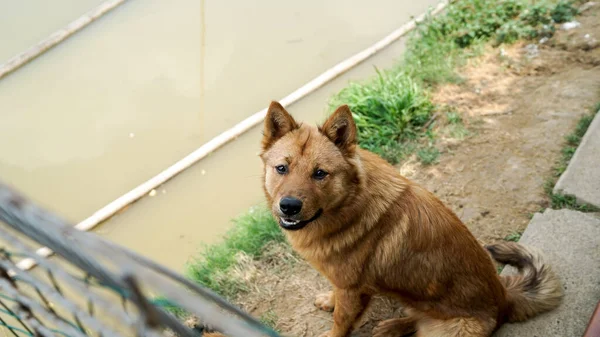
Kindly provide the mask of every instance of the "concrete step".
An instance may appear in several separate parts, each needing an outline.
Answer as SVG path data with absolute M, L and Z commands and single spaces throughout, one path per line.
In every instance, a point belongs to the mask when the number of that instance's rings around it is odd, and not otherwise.
M 560 277 L 564 288 L 565 296 L 562 305 L 553 311 L 538 316 L 523 323 L 506 324 L 493 336 L 498 337 L 578 337 L 583 335 L 592 314 L 600 298 L 600 218 L 598 214 L 584 213 L 565 209 L 559 210 L 548 209 L 543 213 L 536 213 L 519 242 L 538 248 L 543 252 L 545 259 Z M 515 272 L 514 268 L 508 267 L 501 273 L 504 275 Z
M 581 143 L 575 153 L 566 170 L 561 176 L 554 188 L 554 193 L 561 193 L 569 195 L 574 195 L 579 203 L 584 203 L 600 207 L 600 113 L 597 113 L 594 119 L 583 138 Z

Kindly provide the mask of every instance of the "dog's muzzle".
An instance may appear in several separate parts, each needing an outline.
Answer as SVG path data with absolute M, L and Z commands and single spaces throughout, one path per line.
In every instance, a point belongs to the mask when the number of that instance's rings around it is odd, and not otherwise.
M 303 221 L 299 220 L 295 220 L 287 218 L 281 217 L 279 219 L 279 223 L 282 228 L 288 230 L 298 230 L 303 228 L 310 223 L 318 219 L 322 214 L 323 210 L 319 209 L 312 218 Z

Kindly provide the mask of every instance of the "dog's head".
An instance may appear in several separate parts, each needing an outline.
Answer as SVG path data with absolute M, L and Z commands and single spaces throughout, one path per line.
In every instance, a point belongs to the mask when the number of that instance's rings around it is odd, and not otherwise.
M 357 130 L 349 108 L 345 105 L 339 107 L 320 128 L 298 124 L 290 114 L 277 102 L 271 102 L 264 124 L 264 134 L 262 144 L 263 151 L 261 155 L 264 165 L 264 188 L 267 198 L 271 204 L 271 211 L 284 229 L 291 230 L 301 229 L 340 206 L 356 189 L 359 181 L 356 156 L 357 146 Z

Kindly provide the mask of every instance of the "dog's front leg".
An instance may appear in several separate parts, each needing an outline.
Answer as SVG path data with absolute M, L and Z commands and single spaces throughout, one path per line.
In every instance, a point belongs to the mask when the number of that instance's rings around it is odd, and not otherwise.
M 349 335 L 352 329 L 354 324 L 360 317 L 366 308 L 372 296 L 361 293 L 358 289 L 340 289 L 336 288 L 334 291 L 335 301 L 335 306 L 333 315 L 334 323 L 332 330 L 322 334 L 320 337 L 345 337 Z

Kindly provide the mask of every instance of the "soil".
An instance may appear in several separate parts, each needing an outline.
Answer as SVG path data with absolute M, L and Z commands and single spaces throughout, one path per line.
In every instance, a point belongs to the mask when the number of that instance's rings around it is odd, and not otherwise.
M 567 31 L 559 30 L 553 38 L 543 43 L 536 41 L 488 49 L 485 54 L 462 69 L 460 73 L 464 81 L 439 88 L 434 95 L 435 102 L 459 113 L 463 120 L 462 124 L 450 124 L 442 110 L 433 127 L 439 137 L 436 145 L 441 153 L 438 164 L 423 167 L 414 157 L 398 167 L 400 172 L 407 177 L 425 186 L 456 212 L 479 240 L 483 243 L 503 239 L 507 234 L 524 231 L 532 214 L 548 206 L 549 200 L 544 191 L 544 184 L 553 174 L 553 167 L 560 158 L 565 136 L 573 130 L 578 120 L 600 101 L 600 3 L 578 17 L 581 27 Z M 315 295 L 329 290 L 328 282 L 303 261 L 299 260 L 285 247 L 270 247 L 271 257 L 257 262 L 247 258 L 238 271 L 252 289 L 236 303 L 257 317 L 270 320 L 284 336 L 317 336 L 331 327 L 332 321 L 331 313 L 319 311 L 313 304 Z M 377 321 L 398 314 L 398 305 L 387 299 L 376 299 L 361 325 L 351 336 L 369 336 Z

